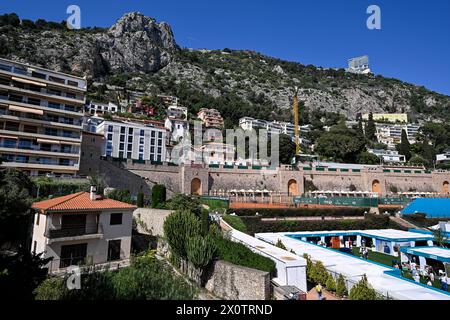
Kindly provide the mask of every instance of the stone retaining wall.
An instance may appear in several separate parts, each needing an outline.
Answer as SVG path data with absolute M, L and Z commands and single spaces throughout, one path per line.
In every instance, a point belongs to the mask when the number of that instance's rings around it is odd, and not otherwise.
M 205 286 L 206 289 L 216 295 L 226 300 L 269 300 L 271 295 L 270 277 L 269 273 L 262 271 L 240 266 L 238 266 L 228 262 L 219 260 L 214 262 L 211 271 L 211 275 Z

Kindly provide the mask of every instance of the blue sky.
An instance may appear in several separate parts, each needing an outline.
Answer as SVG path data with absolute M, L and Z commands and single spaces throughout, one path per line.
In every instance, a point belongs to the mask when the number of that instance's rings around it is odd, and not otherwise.
M 178 44 L 183 47 L 217 49 L 226 47 L 234 49 L 251 49 L 277 58 L 325 67 L 345 67 L 348 58 L 368 53 L 373 72 L 427 87 L 438 92 L 450 95 L 450 0 L 298 0 L 231 0 L 225 1 L 203 0 L 108 0 L 52 0 L 29 1 L 19 0 L 2 0 L 0 12 L 16 12 L 22 18 L 61 21 L 67 18 L 66 9 L 69 4 L 77 4 L 81 7 L 82 26 L 111 26 L 124 12 L 139 11 L 160 21 L 167 21 L 172 27 Z M 381 8 L 382 30 L 369 30 L 366 26 L 366 8 L 374 3 Z

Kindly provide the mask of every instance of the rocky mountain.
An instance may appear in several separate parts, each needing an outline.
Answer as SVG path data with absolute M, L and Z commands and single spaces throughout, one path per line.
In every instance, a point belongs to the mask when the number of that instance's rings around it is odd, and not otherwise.
M 158 23 L 153 19 L 138 13 L 128 13 L 122 17 L 112 26 L 108 29 L 83 30 L 73 30 L 54 28 L 27 28 L 4 26 L 0 29 L 1 39 L 8 51 L 6 55 L 8 58 L 41 65 L 52 69 L 86 75 L 93 78 L 110 74 L 134 72 L 156 72 L 170 63 L 173 53 L 178 50 L 171 28 L 166 22 Z
M 83 74 L 97 81 L 124 86 L 128 89 L 179 95 L 186 104 L 198 107 L 207 105 L 218 108 L 234 125 L 240 116 L 246 115 L 271 119 L 290 119 L 290 101 L 295 87 L 299 87 L 299 95 L 305 109 L 341 113 L 352 119 L 359 113 L 371 112 L 408 112 L 413 120 L 430 120 L 445 121 L 450 119 L 450 97 L 401 81 L 373 75 L 357 75 L 348 73 L 343 70 L 325 69 L 284 61 L 246 50 L 193 50 L 178 48 L 169 25 L 138 13 L 127 13 L 108 29 L 94 28 L 70 30 L 55 23 L 52 24 L 0 22 L 0 55 L 57 70 Z M 102 98 L 102 93 L 95 92 L 96 88 L 92 87 L 92 94 L 97 98 Z

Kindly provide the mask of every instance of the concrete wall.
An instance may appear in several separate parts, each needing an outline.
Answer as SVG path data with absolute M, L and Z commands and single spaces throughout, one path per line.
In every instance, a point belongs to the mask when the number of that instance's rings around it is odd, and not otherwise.
M 213 263 L 211 276 L 206 283 L 205 288 L 214 294 L 226 300 L 266 300 L 270 299 L 270 277 L 269 273 L 245 267 L 235 265 L 225 261 L 216 261 Z
M 155 236 L 163 236 L 163 227 L 165 219 L 174 211 L 170 210 L 165 210 L 145 208 L 137 208 L 133 213 L 133 217 L 137 224 L 137 231 L 140 233 L 147 234 Z

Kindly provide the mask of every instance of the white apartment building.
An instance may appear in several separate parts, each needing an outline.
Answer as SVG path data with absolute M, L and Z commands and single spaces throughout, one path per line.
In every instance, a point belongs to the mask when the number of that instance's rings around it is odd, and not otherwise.
M 369 74 L 371 71 L 369 64 L 369 57 L 366 55 L 358 57 L 352 58 L 348 60 L 348 66 L 347 71 L 352 73 L 363 74 Z
M 171 118 L 167 117 L 165 121 L 165 127 L 170 133 L 170 141 L 176 143 L 180 142 L 180 141 L 189 131 L 189 122 L 186 120 L 177 119 L 175 118 Z
M 243 130 L 262 129 L 266 129 L 269 134 L 285 134 L 290 136 L 294 136 L 295 132 L 295 127 L 292 123 L 286 122 L 271 121 L 256 119 L 249 117 L 244 117 L 239 120 L 239 125 Z M 304 125 L 299 127 L 299 132 L 309 132 L 311 129 L 311 125 Z
M 376 135 L 378 142 L 386 144 L 390 149 L 394 149 L 396 145 L 401 142 L 401 134 L 404 129 L 407 134 L 408 140 L 410 144 L 416 143 L 416 138 L 418 134 L 420 129 L 420 125 L 408 124 L 386 124 L 376 123 Z
M 38 253 L 44 253 L 43 258 L 54 258 L 47 265 L 50 273 L 64 272 L 69 266 L 100 264 L 116 261 L 125 261 L 130 258 L 133 214 L 136 206 L 95 195 L 95 189 L 91 189 L 91 193 L 87 192 L 80 192 L 35 203 L 31 206 L 34 212 L 32 243 L 32 252 Z
M 120 111 L 118 106 L 111 102 L 107 103 L 109 104 L 94 102 L 90 102 L 86 107 L 87 113 L 94 116 L 101 116 L 105 114 L 115 114 Z
M 450 163 L 450 150 L 445 150 L 444 153 L 436 155 L 436 164 L 441 164 Z
M 377 156 L 381 159 L 383 163 L 404 163 L 406 162 L 406 158 L 404 155 L 400 155 L 398 151 L 394 150 L 384 150 L 372 149 L 368 149 L 368 152 L 373 154 Z
M 104 156 L 108 156 L 121 159 L 146 160 L 157 162 L 166 162 L 166 157 L 167 129 L 158 124 L 144 124 L 121 121 L 103 121 L 97 128 L 97 133 L 103 134 L 105 138 L 105 152 Z
M 75 175 L 79 169 L 83 110 L 87 85 L 86 79 L 30 65 L 4 59 L 0 59 L 0 156 L 3 160 L 3 166 L 18 168 L 33 176 L 49 174 L 62 175 Z

